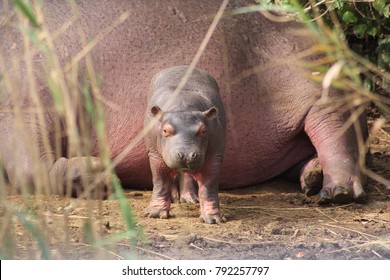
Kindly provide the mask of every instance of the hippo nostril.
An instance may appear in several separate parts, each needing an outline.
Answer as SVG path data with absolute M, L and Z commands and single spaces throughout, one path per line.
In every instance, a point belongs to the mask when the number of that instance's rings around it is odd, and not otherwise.
M 180 152 L 179 153 L 178 151 L 177 156 L 179 159 L 183 159 L 184 158 L 184 154 Z

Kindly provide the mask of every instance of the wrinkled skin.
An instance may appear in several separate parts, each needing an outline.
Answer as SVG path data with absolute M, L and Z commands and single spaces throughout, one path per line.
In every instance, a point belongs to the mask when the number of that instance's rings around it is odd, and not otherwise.
M 224 220 L 219 207 L 218 196 L 219 173 L 222 162 L 226 135 L 225 114 L 217 84 L 211 76 L 198 69 L 194 70 L 179 94 L 175 97 L 175 91 L 188 67 L 180 66 L 167 69 L 157 74 L 153 79 L 151 85 L 151 97 L 146 110 L 145 121 L 145 129 L 147 133 L 145 137 L 153 180 L 153 189 L 152 200 L 145 213 L 151 217 L 167 218 L 169 214 L 172 190 L 178 189 L 175 183 L 175 176 L 179 176 L 181 180 L 190 180 L 182 183 L 182 191 L 184 195 L 196 195 L 194 189 L 187 190 L 192 185 L 191 178 L 195 180 L 199 188 L 199 201 L 202 220 L 208 223 L 218 223 Z
M 242 187 L 262 182 L 299 166 L 296 179 L 302 178 L 304 191 L 311 196 L 319 192 L 319 202 L 339 201 L 343 202 L 357 199 L 363 196 L 364 177 L 357 166 L 358 152 L 355 132 L 352 128 L 339 133 L 350 114 L 332 107 L 343 96 L 342 92 L 330 89 L 328 103 L 318 102 L 322 91 L 321 86 L 308 79 L 312 72 L 306 72 L 297 62 L 295 55 L 310 48 L 315 41 L 301 24 L 296 22 L 273 22 L 257 12 L 223 17 L 196 66 L 212 75 L 218 84 L 226 113 L 227 138 L 220 178 L 220 188 Z M 147 95 L 149 84 L 154 75 L 163 69 L 179 65 L 188 65 L 205 35 L 214 15 L 219 7 L 219 1 L 199 0 L 182 1 L 174 0 L 161 1 L 117 0 L 113 1 L 77 1 L 81 17 L 54 40 L 60 62 L 63 66 L 82 49 L 83 45 L 77 26 L 81 25 L 88 38 L 93 38 L 107 27 L 125 11 L 129 10 L 129 17 L 97 43 L 91 52 L 95 70 L 101 78 L 101 93 L 104 97 L 105 117 L 109 149 L 113 159 L 122 152 L 143 129 L 144 114 L 148 104 Z M 8 178 L 14 185 L 32 181 L 35 171 L 29 146 L 34 143 L 42 146 L 41 129 L 33 110 L 24 119 L 28 127 L 26 133 L 13 129 L 15 121 L 13 114 L 7 113 L 12 104 L 3 93 L 0 100 L 1 111 L 0 116 L 0 156 Z M 145 144 L 139 142 L 116 167 L 117 174 L 124 186 L 141 188 L 152 187 L 152 177 Z M 27 83 L 25 66 L 15 70 L 10 58 L 21 53 L 24 47 L 16 25 L 11 23 L 15 16 L 0 28 L 1 48 L 5 61 L 0 67 L 9 69 L 13 80 L 22 85 Z M 53 147 L 51 152 L 38 155 L 46 168 L 57 177 L 72 177 L 74 166 L 83 166 L 84 157 L 64 158 L 68 141 L 63 141 L 59 149 Z M 57 30 L 72 18 L 70 6 L 63 1 L 46 1 L 43 11 L 45 18 L 45 27 L 52 31 Z M 41 66 L 44 56 L 37 51 L 34 55 L 34 67 L 41 101 L 49 108 L 52 101 Z M 54 120 L 58 117 L 49 109 L 44 116 L 52 146 L 56 143 Z M 24 107 L 33 107 L 33 102 L 25 86 L 21 86 Z M 83 58 L 79 64 L 79 78 L 81 86 L 89 83 L 83 74 L 85 62 Z M 100 151 L 95 136 L 91 133 L 92 156 L 98 157 Z M 309 185 L 304 179 L 318 173 L 322 184 Z M 231 1 L 228 10 L 246 5 L 246 1 Z M 311 172 L 314 165 L 310 161 L 317 152 L 320 167 Z M 71 168 L 63 161 L 72 162 Z M 317 178 L 306 181 L 317 182 Z M 0 11 L 6 12 L 4 6 Z

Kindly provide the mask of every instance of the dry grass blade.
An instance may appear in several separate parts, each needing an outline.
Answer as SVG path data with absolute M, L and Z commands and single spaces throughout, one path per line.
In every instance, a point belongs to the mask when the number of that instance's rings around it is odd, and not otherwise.
M 338 221 L 335 219 L 331 217 L 318 208 L 315 208 L 316 211 L 322 215 L 333 221 L 337 223 Z
M 380 240 L 380 238 L 376 236 L 369 234 L 356 230 L 346 227 L 340 226 L 329 224 L 323 224 L 323 226 L 326 226 L 340 229 L 357 233 L 362 236 L 363 236 L 369 240 L 371 239 L 369 238 L 373 238 L 377 240 Z
M 166 260 L 175 260 L 175 259 L 163 254 L 158 253 L 138 246 L 133 246 L 128 244 L 122 243 L 118 243 L 117 245 L 121 246 L 134 248 L 140 251 L 153 255 Z

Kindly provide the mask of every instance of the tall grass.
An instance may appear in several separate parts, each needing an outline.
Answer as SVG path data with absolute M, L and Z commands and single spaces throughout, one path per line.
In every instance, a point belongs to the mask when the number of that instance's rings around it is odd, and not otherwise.
M 292 0 L 292 5 L 295 9 L 298 16 L 313 32 L 317 36 L 318 44 L 315 45 L 313 51 L 319 52 L 325 55 L 325 59 L 321 58 L 311 64 L 312 70 L 319 74 L 314 77 L 322 83 L 323 93 L 320 101 L 326 102 L 328 90 L 331 86 L 343 90 L 346 94 L 345 100 L 338 100 L 336 106 L 350 112 L 350 117 L 344 125 L 340 132 L 342 133 L 352 125 L 356 132 L 360 154 L 359 166 L 363 173 L 390 188 L 390 179 L 379 176 L 366 167 L 366 155 L 369 147 L 364 134 L 364 130 L 358 120 L 361 115 L 366 113 L 366 108 L 373 104 L 379 108 L 385 118 L 377 119 L 370 132 L 371 136 L 375 135 L 384 124 L 389 121 L 390 113 L 390 73 L 365 59 L 350 49 L 346 37 L 342 29 L 342 25 L 331 6 L 334 2 L 309 0 L 310 5 L 305 8 L 301 6 L 300 1 Z M 325 12 L 318 10 L 321 4 L 326 6 Z M 330 26 L 324 19 L 325 15 L 331 19 Z M 368 87 L 367 84 L 375 85 L 375 87 Z M 375 89 L 374 93 L 371 89 Z
M 4 1 L 0 22 L 0 28 L 17 27 L 20 31 L 21 46 L 13 46 L 18 49 L 17 55 L 10 56 L 10 52 L 0 53 L 1 76 L 0 85 L 0 97 L 1 113 L 12 115 L 16 121 L 10 127 L 11 132 L 24 139 L 31 139 L 31 145 L 27 148 L 32 155 L 32 162 L 28 163 L 32 171 L 32 178 L 26 178 L 16 170 L 14 181 L 18 185 L 21 196 L 14 192 L 14 186 L 9 187 L 4 172 L 0 172 L 0 210 L 0 258 L 86 258 L 106 258 L 116 240 L 128 239 L 135 246 L 143 230 L 135 227 L 136 221 L 131 208 L 114 173 L 110 159 L 105 130 L 104 113 L 100 89 L 99 79 L 93 68 L 93 63 L 89 54 L 94 45 L 109 32 L 126 19 L 125 14 L 95 38 L 88 42 L 83 29 L 78 25 L 78 33 L 85 47 L 65 66 L 60 63 L 54 44 L 55 38 L 63 33 L 71 24 L 76 24 L 78 13 L 75 3 L 70 1 L 74 16 L 73 20 L 64 24 L 61 28 L 53 32 L 48 31 L 41 8 L 41 1 L 30 1 L 15 0 L 11 2 Z M 118 202 L 124 226 L 120 233 L 106 235 L 99 226 L 104 222 L 94 213 L 102 211 L 104 201 L 93 199 L 92 194 L 102 197 L 102 185 L 108 185 Z M 69 176 L 64 185 L 63 178 L 56 178 L 50 175 L 48 166 L 56 161 L 62 155 L 67 158 L 84 157 L 85 163 L 81 166 L 80 187 L 77 200 L 70 199 L 72 182 Z M 72 242 L 71 221 L 75 217 L 74 210 L 78 208 L 87 209 L 79 218 L 81 223 L 78 227 L 84 231 L 84 241 L 90 252 L 82 254 L 77 252 L 77 244 Z M 37 69 L 34 59 L 38 53 L 44 61 L 39 71 L 43 71 L 44 83 L 49 89 L 50 107 L 39 93 L 40 82 L 35 79 Z M 67 194 L 66 204 L 60 209 L 52 209 L 49 201 L 57 198 L 56 194 Z M 101 161 L 89 156 L 92 151 L 91 135 L 96 134 Z M 88 84 L 79 84 L 79 63 L 84 59 Z M 58 117 L 54 118 L 55 136 L 51 135 L 45 119 L 48 112 Z M 53 223 L 53 219 L 62 219 L 63 229 L 51 229 L 49 225 Z M 33 120 L 40 129 L 33 130 L 25 125 Z M 25 81 L 27 85 L 22 85 L 14 78 L 18 76 Z M 65 134 L 67 150 L 62 151 Z M 21 163 L 16 157 L 24 155 L 15 153 L 15 161 Z M 41 143 L 41 150 L 33 143 Z M 57 159 L 53 157 L 53 147 Z M 36 187 L 31 193 L 31 185 Z M 3 32 L 11 37 L 12 33 Z M 91 171 L 95 176 L 91 178 Z M 6 189 L 10 191 L 8 195 Z

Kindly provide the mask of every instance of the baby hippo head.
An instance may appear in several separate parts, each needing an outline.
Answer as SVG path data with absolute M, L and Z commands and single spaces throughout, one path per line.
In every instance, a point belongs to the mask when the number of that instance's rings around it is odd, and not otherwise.
M 159 124 L 157 130 L 157 149 L 168 167 L 175 170 L 189 172 L 198 170 L 202 168 L 207 150 L 210 133 L 210 123 L 218 114 L 218 110 L 215 106 L 205 111 L 184 111 L 164 112 L 163 114 L 158 106 L 151 107 L 151 112 L 155 117 L 159 116 Z

